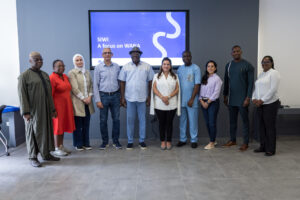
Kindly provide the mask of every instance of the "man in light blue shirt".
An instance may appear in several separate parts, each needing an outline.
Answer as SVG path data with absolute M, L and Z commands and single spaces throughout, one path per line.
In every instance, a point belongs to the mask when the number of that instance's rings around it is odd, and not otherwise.
M 123 148 L 119 142 L 120 126 L 120 122 L 119 118 L 120 114 L 120 96 L 118 76 L 119 76 L 120 68 L 118 64 L 112 62 L 111 58 L 113 55 L 110 48 L 103 48 L 102 55 L 104 59 L 104 62 L 95 67 L 94 76 L 94 96 L 97 107 L 100 109 L 100 127 L 102 139 L 102 143 L 99 148 L 102 150 L 106 149 L 109 145 L 108 126 L 107 128 L 108 111 L 110 110 L 112 118 L 113 123 L 112 134 L 113 146 L 118 149 Z
M 180 140 L 177 145 L 178 148 L 185 145 L 187 141 L 186 131 L 187 127 L 187 119 L 189 119 L 189 126 L 191 141 L 191 148 L 197 148 L 198 134 L 198 94 L 201 81 L 201 73 L 200 68 L 196 64 L 192 64 L 191 59 L 192 61 L 192 56 L 190 51 L 184 51 L 182 55 L 184 65 L 179 67 L 177 71 L 180 83 L 181 93 L 181 105 L 180 128 Z
M 146 136 L 146 103 L 148 107 L 150 103 L 150 96 L 152 81 L 154 74 L 152 67 L 148 64 L 139 60 L 142 53 L 138 47 L 134 47 L 129 53 L 130 53 L 132 61 L 124 65 L 119 75 L 119 77 L 121 88 L 121 104 L 125 107 L 127 107 L 127 129 L 128 143 L 127 148 L 128 150 L 133 149 L 133 142 L 134 128 L 136 113 L 138 114 L 139 124 L 139 145 L 141 149 L 146 149 L 146 145 L 144 141 Z

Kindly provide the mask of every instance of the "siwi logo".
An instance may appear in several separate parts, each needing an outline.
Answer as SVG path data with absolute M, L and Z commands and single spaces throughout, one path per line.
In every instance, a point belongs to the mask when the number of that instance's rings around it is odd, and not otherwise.
M 172 12 L 167 12 L 166 15 L 167 20 L 173 25 L 175 29 L 175 33 L 171 34 L 164 32 L 156 32 L 153 36 L 152 41 L 154 46 L 162 53 L 162 57 L 167 57 L 167 52 L 163 46 L 158 42 L 158 38 L 161 37 L 165 37 L 171 39 L 175 39 L 180 35 L 181 31 L 181 29 L 178 23 L 172 18 L 171 13 Z

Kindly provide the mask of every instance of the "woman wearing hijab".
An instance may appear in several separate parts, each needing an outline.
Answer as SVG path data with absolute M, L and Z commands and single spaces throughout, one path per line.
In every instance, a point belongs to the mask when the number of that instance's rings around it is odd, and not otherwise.
M 50 76 L 50 80 L 52 88 L 52 95 L 56 111 L 57 111 L 57 117 L 53 119 L 53 130 L 54 134 L 55 148 L 54 155 L 59 156 L 64 156 L 69 155 L 70 151 L 66 149 L 63 145 L 64 132 L 72 133 L 75 129 L 75 125 L 74 118 L 73 109 L 71 97 L 71 86 L 68 77 L 64 74 L 65 66 L 62 60 L 55 60 L 53 63 L 53 72 Z
M 277 112 L 280 105 L 278 94 L 278 90 L 280 81 L 280 75 L 278 71 L 274 69 L 274 62 L 272 56 L 265 56 L 262 60 L 261 64 L 262 64 L 263 71 L 258 77 L 255 83 L 255 89 L 253 93 L 252 100 L 257 108 L 257 115 L 259 128 L 260 140 L 260 147 L 254 150 L 255 153 L 265 152 L 265 156 L 273 156 L 276 152 L 276 124 Z
M 73 104 L 74 112 L 74 116 L 76 129 L 73 134 L 73 144 L 76 150 L 81 151 L 85 149 L 88 150 L 92 149 L 90 145 L 89 139 L 89 135 L 90 115 L 94 113 L 94 109 L 92 101 L 93 90 L 93 86 L 91 77 L 89 71 L 85 69 L 85 64 L 83 56 L 79 54 L 74 54 L 73 59 L 74 69 L 68 72 L 70 82 L 72 87 L 72 91 L 71 96 Z
M 166 56 L 162 61 L 162 65 L 160 69 L 159 73 L 154 75 L 153 84 L 151 93 L 150 114 L 154 115 L 154 110 L 156 114 L 159 122 L 159 128 L 161 144 L 161 149 L 163 150 L 168 149 L 169 151 L 172 147 L 171 140 L 172 142 L 172 135 L 173 121 L 176 111 L 178 116 L 180 115 L 180 95 L 179 80 L 177 75 L 173 72 L 172 67 L 171 60 Z

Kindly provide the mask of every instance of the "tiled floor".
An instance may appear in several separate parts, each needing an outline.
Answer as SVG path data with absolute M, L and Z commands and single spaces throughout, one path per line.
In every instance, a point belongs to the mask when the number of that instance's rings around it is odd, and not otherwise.
M 240 153 L 237 146 L 226 149 L 219 147 L 210 151 L 202 150 L 208 138 L 201 139 L 200 147 L 192 150 L 189 145 L 181 148 L 174 147 L 171 151 L 162 151 L 159 147 L 159 141 L 148 141 L 149 148 L 141 151 L 137 146 L 133 151 L 123 150 L 116 150 L 111 147 L 104 151 L 96 148 L 100 141 L 92 140 L 94 149 L 90 151 L 78 152 L 73 151 L 71 155 L 64 158 L 58 162 L 43 162 L 44 167 L 37 169 L 30 166 L 27 157 L 26 149 L 24 144 L 17 148 L 11 150 L 11 157 L 0 156 L 0 200 L 28 200 L 32 199 L 67 200 L 99 200 L 113 200 L 117 199 L 124 200 L 177 200 L 191 200 L 195 199 L 200 200 L 229 199 L 252 200 L 300 200 L 300 137 L 279 137 L 277 145 L 277 155 L 273 157 L 266 157 L 262 154 L 254 154 L 253 149 L 257 147 L 258 143 L 251 143 L 250 149 L 246 152 Z M 68 140 L 64 142 L 70 149 L 72 141 Z M 3 148 L 0 143 L 0 151 L 3 156 Z M 120 142 L 125 146 L 126 140 Z M 226 142 L 221 139 L 219 143 Z

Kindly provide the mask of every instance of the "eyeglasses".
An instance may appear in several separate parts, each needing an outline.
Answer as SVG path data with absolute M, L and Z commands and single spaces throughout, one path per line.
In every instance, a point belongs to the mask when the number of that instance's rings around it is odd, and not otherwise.
M 107 54 L 108 55 L 112 54 L 112 52 L 103 52 L 103 54 Z

